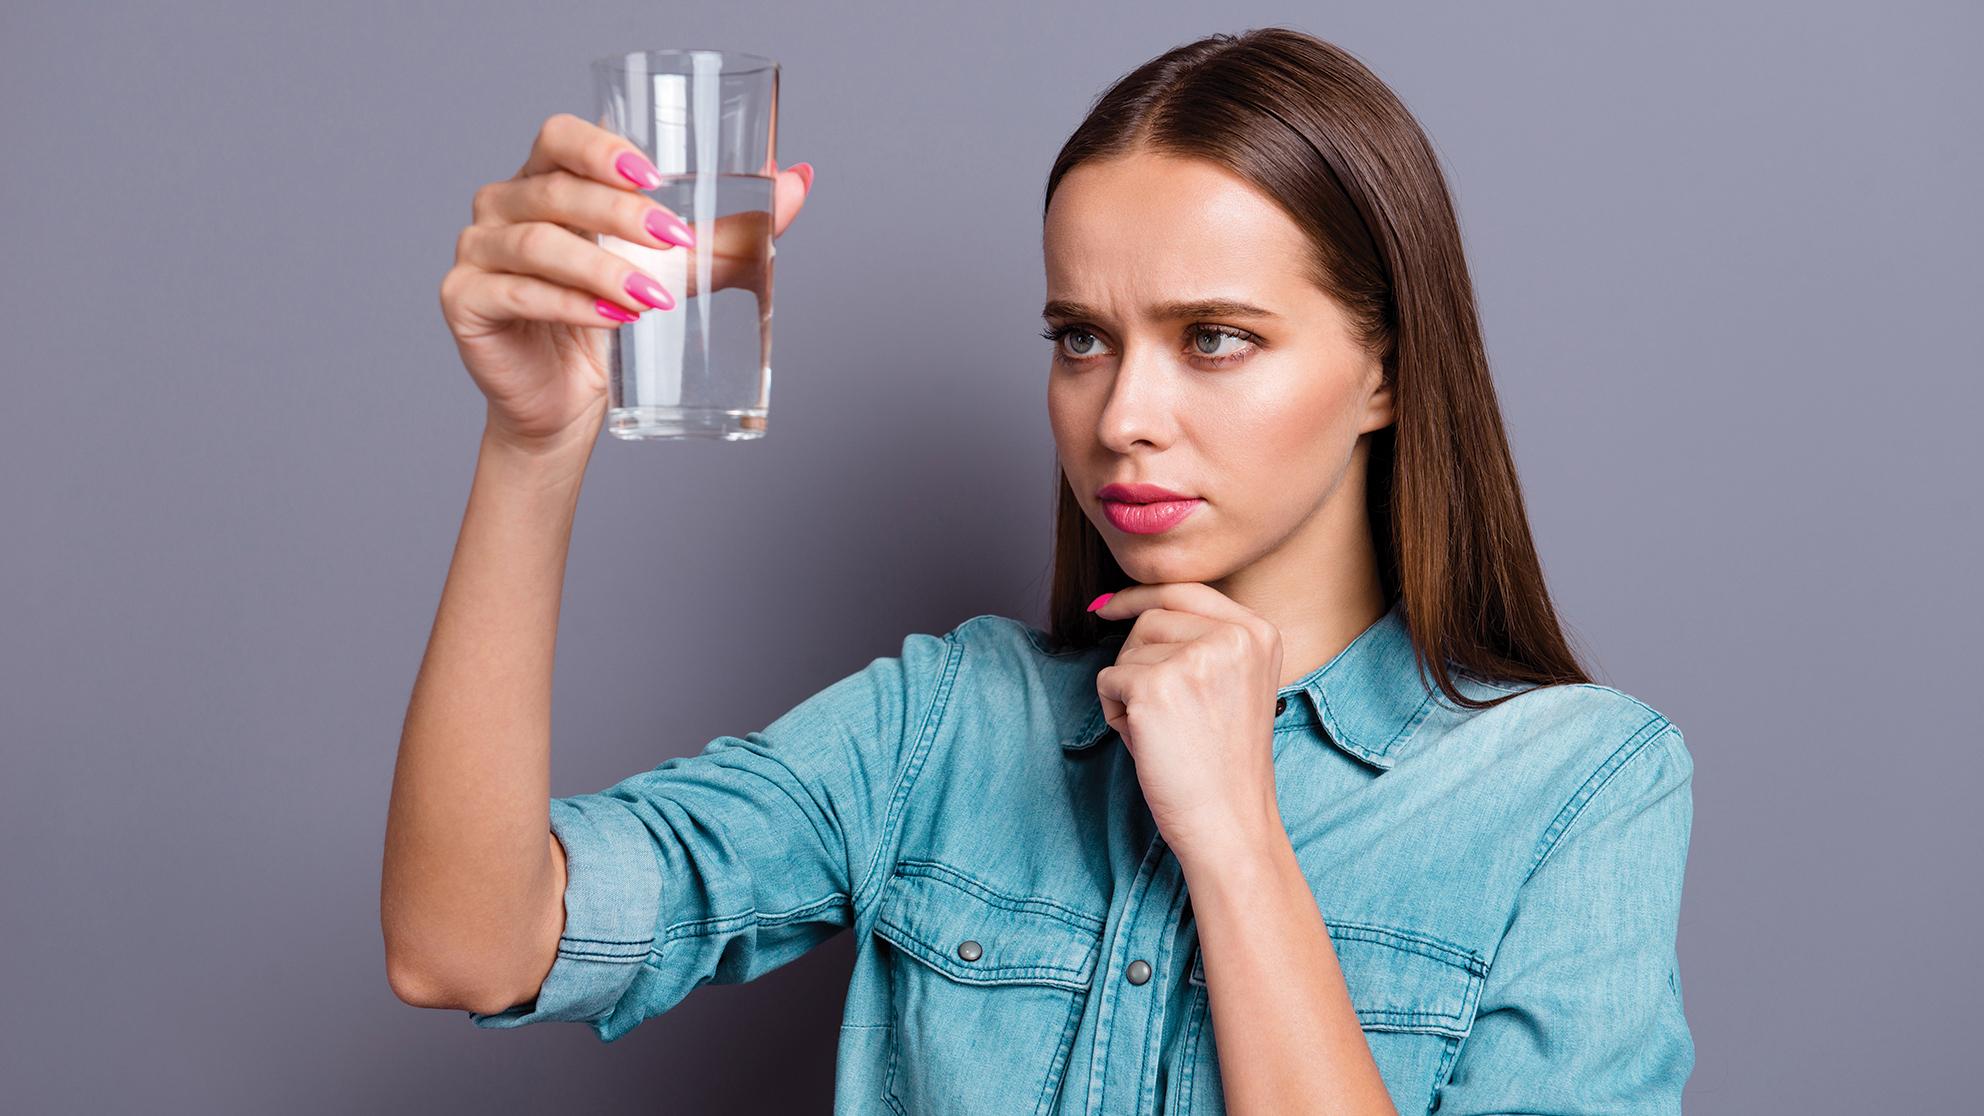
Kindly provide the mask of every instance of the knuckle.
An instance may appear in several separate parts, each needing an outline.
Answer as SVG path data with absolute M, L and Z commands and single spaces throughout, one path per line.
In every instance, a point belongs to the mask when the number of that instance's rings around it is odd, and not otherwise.
M 526 283 L 513 279 L 500 283 L 496 291 L 497 299 L 505 310 L 515 316 L 521 317 L 528 313 L 530 306 Z
M 573 208 L 580 184 L 579 179 L 568 171 L 554 170 L 546 175 L 541 189 L 543 198 L 552 211 L 561 215 L 568 214 Z
M 558 171 L 547 171 L 530 177 L 525 187 L 525 192 L 533 214 L 542 214 L 554 211 L 558 199 L 555 182 Z
M 541 222 L 532 222 L 519 226 L 515 238 L 515 246 L 519 255 L 536 258 L 546 256 L 551 248 L 551 243 L 555 237 L 555 232 L 551 225 Z
M 458 235 L 455 247 L 455 257 L 459 261 L 468 259 L 473 251 L 475 242 L 479 234 L 479 226 L 471 225 L 464 227 Z

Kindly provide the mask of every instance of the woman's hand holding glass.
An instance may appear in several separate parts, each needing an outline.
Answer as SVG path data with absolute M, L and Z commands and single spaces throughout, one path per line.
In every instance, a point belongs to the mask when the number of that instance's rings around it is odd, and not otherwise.
M 659 249 L 709 253 L 713 288 L 745 287 L 764 293 L 762 253 L 726 251 L 726 244 L 763 244 L 763 211 L 716 218 L 710 245 L 697 244 L 685 221 L 641 192 L 657 183 L 652 166 L 626 138 L 571 114 L 559 112 L 543 122 L 526 162 L 512 178 L 480 186 L 473 197 L 472 221 L 458 236 L 455 262 L 440 283 L 441 308 L 469 373 L 488 401 L 488 433 L 532 451 L 594 441 L 606 414 L 608 331 L 656 306 L 665 309 L 696 290 L 672 292 L 595 240 L 599 233 Z M 772 237 L 781 235 L 802 207 L 811 181 L 811 168 L 801 165 L 776 175 Z M 698 268 L 684 269 L 693 282 Z

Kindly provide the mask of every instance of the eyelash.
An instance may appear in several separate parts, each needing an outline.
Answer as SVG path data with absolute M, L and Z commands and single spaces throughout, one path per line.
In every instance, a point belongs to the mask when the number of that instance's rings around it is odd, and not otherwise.
M 1194 332 L 1213 333 L 1234 338 L 1248 343 L 1248 349 L 1222 357 L 1207 357 L 1192 353 L 1193 358 L 1214 366 L 1223 367 L 1248 359 L 1259 345 L 1261 339 L 1250 332 L 1231 327 L 1198 323 L 1187 328 L 1188 340 Z M 1079 357 L 1069 355 L 1062 351 L 1061 341 L 1070 334 L 1079 333 L 1094 336 L 1093 332 L 1077 324 L 1072 323 L 1045 328 L 1040 335 L 1052 343 L 1055 360 L 1080 363 L 1099 358 L 1093 356 Z

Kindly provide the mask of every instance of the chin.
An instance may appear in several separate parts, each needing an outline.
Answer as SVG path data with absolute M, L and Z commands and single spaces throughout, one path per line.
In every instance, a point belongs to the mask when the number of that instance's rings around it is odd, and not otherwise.
M 1112 556 L 1128 576 L 1142 584 L 1177 582 L 1209 581 L 1219 576 L 1220 572 L 1200 554 L 1174 540 L 1159 536 L 1128 536 L 1129 543 L 1126 547 L 1120 543 L 1111 547 Z

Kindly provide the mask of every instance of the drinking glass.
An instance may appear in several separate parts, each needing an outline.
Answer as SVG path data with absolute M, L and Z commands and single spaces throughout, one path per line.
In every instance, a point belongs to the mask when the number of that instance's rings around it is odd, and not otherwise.
M 759 439 L 766 434 L 771 373 L 773 221 L 779 64 L 770 58 L 728 50 L 653 49 L 600 58 L 592 62 L 600 126 L 633 142 L 661 173 L 660 185 L 642 191 L 683 219 L 693 230 L 695 248 L 655 248 L 601 233 L 597 243 L 654 276 L 677 301 L 670 310 L 650 309 L 613 331 L 609 348 L 609 408 L 605 428 L 624 440 L 712 437 L 727 440 Z

